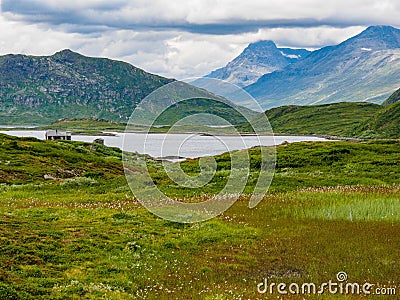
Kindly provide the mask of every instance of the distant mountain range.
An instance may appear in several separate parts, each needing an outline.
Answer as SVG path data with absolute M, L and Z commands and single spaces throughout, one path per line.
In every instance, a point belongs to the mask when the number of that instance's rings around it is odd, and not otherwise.
M 297 50 L 285 48 L 277 48 L 272 41 L 263 41 L 249 45 L 242 53 L 225 67 L 212 72 L 206 76 L 228 81 L 241 86 L 257 100 L 263 109 L 288 105 L 309 105 L 342 102 L 366 102 L 381 103 L 400 87 L 400 30 L 390 26 L 371 26 L 359 34 L 345 41 L 338 45 L 326 47 L 310 53 L 304 49 Z M 235 104 L 248 105 L 248 100 L 235 99 Z
M 312 53 L 304 59 L 289 65 L 283 69 L 263 76 L 256 82 L 246 87 L 245 90 L 255 97 L 264 109 L 285 105 L 307 105 L 331 103 L 344 101 L 355 102 L 361 102 L 365 101 L 377 103 L 381 103 L 400 86 L 400 30 L 389 26 L 371 26 L 361 33 L 336 46 L 325 47 Z
M 184 93 L 186 97 L 219 99 L 228 101 L 196 87 L 170 79 L 148 73 L 127 63 L 103 58 L 95 58 L 87 57 L 69 50 L 63 50 L 51 56 L 40 56 L 10 55 L 0 56 L 0 124 L 48 124 L 63 118 L 99 118 L 126 123 L 134 109 L 142 99 L 158 88 L 172 82 L 178 83 L 170 91 L 170 97 L 155 99 L 141 113 L 143 122 L 158 114 L 163 101 L 174 102 L 174 98 Z M 210 112 L 219 115 L 236 124 L 242 120 L 238 114 L 227 105 L 196 100 L 190 106 L 190 110 L 194 113 L 197 109 L 202 113 Z M 172 114 L 176 120 L 178 114 Z M 180 109 L 180 113 L 188 114 Z M 164 122 L 170 122 L 164 118 Z
M 272 41 L 260 41 L 251 44 L 236 58 L 225 66 L 210 73 L 205 77 L 224 80 L 242 87 L 256 82 L 259 78 L 265 74 L 280 70 L 290 64 L 307 57 L 310 53 L 310 51 L 303 49 L 277 48 L 276 44 Z

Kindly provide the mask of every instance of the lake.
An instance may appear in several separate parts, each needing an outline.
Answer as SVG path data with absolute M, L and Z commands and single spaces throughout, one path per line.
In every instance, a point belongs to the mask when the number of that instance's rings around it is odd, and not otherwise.
M 154 133 L 150 134 L 142 133 L 134 133 L 112 132 L 113 136 L 98 136 L 76 135 L 71 136 L 73 141 L 92 142 L 97 138 L 103 138 L 105 146 L 117 147 L 126 151 L 144 154 L 148 154 L 153 157 L 159 158 L 164 157 L 174 157 L 193 158 L 221 154 L 228 151 L 247 149 L 256 146 L 267 146 L 278 145 L 287 142 L 291 143 L 305 141 L 327 141 L 327 139 L 311 136 L 213 136 L 194 134 L 164 134 Z M 2 133 L 20 137 L 35 137 L 42 140 L 45 140 L 45 131 L 25 130 L 12 130 L 10 131 L 0 131 Z

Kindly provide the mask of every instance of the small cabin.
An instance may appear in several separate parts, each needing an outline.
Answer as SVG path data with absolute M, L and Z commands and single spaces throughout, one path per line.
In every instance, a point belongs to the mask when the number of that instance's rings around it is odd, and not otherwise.
M 47 130 L 45 134 L 45 139 L 48 140 L 71 140 L 71 134 L 72 133 L 63 131 L 55 130 Z

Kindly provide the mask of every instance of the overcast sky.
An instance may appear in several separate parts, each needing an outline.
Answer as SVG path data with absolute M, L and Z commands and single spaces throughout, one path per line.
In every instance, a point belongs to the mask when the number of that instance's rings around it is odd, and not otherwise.
M 0 29 L 0 54 L 17 53 L 40 55 L 48 55 L 67 47 L 86 55 L 107 57 L 126 61 L 147 71 L 169 77 L 181 79 L 189 77 L 205 75 L 212 70 L 222 66 L 239 54 L 250 42 L 269 39 L 275 41 L 279 46 L 314 49 L 338 43 L 360 32 L 368 26 L 384 24 L 400 27 L 400 0 L 202 0 L 32 0 L 1 0 Z

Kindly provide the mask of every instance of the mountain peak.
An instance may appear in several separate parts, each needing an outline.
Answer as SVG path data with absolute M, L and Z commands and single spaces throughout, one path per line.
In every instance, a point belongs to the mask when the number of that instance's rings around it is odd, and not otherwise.
M 247 48 L 248 49 L 270 48 L 274 49 L 277 48 L 275 43 L 273 41 L 269 40 L 262 40 L 252 43 L 250 43 Z
M 231 61 L 224 67 L 216 70 L 207 75 L 206 77 L 215 78 L 228 81 L 239 86 L 245 86 L 256 82 L 262 75 L 282 69 L 289 64 L 306 57 L 309 53 L 309 51 L 302 49 L 278 48 L 274 42 L 270 40 L 261 40 L 248 45 L 241 54 Z
M 84 56 L 80 54 L 69 49 L 64 49 L 55 53 L 53 56 L 54 57 L 71 58 L 81 57 Z
M 370 26 L 364 30 L 364 33 L 379 33 L 389 33 L 393 32 L 400 31 L 400 30 L 394 27 L 387 25 L 372 25 L 374 26 Z
M 362 32 L 354 37 L 343 43 L 345 44 L 354 43 L 356 42 L 357 46 L 361 46 L 370 48 L 374 50 L 383 50 L 400 48 L 400 30 L 394 27 L 385 25 L 380 25 L 376 26 L 371 26 L 367 28 Z

